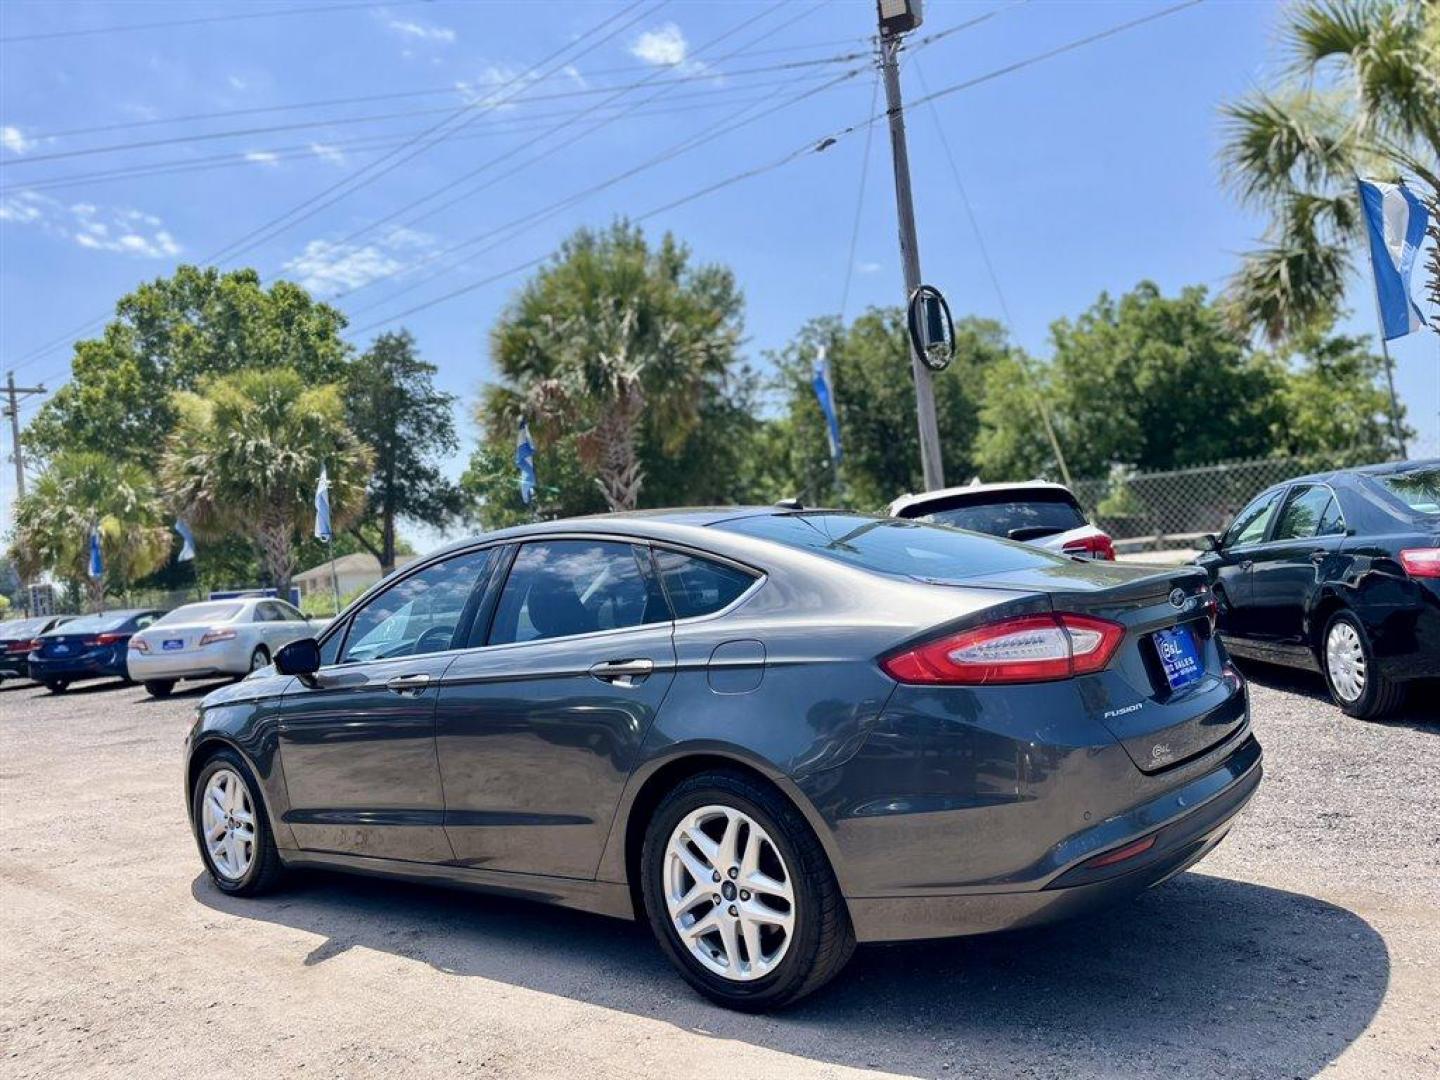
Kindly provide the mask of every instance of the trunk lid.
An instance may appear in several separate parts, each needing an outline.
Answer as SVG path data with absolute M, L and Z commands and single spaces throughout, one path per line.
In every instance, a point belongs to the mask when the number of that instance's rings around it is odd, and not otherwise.
M 194 623 L 190 624 L 170 624 L 153 626 L 135 635 L 136 638 L 143 640 L 152 656 L 187 652 L 199 647 L 200 640 L 206 633 L 215 628 L 213 623 Z

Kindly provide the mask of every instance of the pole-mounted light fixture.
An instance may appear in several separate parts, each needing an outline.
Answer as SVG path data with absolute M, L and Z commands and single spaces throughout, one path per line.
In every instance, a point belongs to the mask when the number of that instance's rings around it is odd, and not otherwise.
M 909 32 L 919 27 L 922 21 L 922 0 L 877 0 L 878 15 L 880 28 L 883 35 L 892 36 Z

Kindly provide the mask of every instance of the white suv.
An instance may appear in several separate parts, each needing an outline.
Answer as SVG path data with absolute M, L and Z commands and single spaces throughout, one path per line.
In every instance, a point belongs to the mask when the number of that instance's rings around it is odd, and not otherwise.
M 888 516 L 918 519 L 1022 542 L 1071 555 L 1108 560 L 1116 558 L 1112 540 L 1107 534 L 1090 523 L 1074 494 L 1064 485 L 1039 480 L 1016 483 L 979 483 L 902 497 L 889 504 Z

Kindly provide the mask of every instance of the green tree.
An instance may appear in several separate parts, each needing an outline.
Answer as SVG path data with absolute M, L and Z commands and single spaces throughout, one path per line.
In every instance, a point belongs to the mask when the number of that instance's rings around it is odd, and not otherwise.
M 900 495 L 923 489 L 907 331 L 901 308 L 872 308 L 845 328 L 833 316 L 811 320 L 785 349 L 773 356 L 786 414 L 767 438 L 774 466 L 769 479 L 787 486 L 769 496 L 793 495 L 810 502 L 843 503 L 869 509 L 881 508 Z M 979 428 L 982 385 L 987 371 L 1010 355 L 1002 327 L 994 321 L 970 317 L 955 322 L 956 357 L 949 368 L 935 376 L 934 384 L 943 463 L 948 483 L 963 483 L 975 474 L 976 463 L 971 450 Z M 831 465 L 824 421 L 812 385 L 815 359 L 823 346 L 829 361 L 842 437 L 842 465 L 837 478 Z
M 1343 302 L 1345 281 L 1364 234 L 1355 183 L 1356 175 L 1397 180 L 1409 176 L 1427 186 L 1432 203 L 1440 191 L 1440 5 L 1399 0 L 1308 0 L 1288 8 L 1282 38 L 1291 59 L 1286 79 L 1277 87 L 1258 90 L 1224 107 L 1223 174 L 1242 200 L 1266 213 L 1270 221 L 1262 245 L 1246 256 L 1229 289 L 1232 316 L 1245 330 L 1261 329 L 1273 344 L 1330 321 Z
M 201 538 L 222 538 L 235 532 L 254 538 L 268 582 L 284 594 L 296 567 L 297 538 L 309 532 L 314 519 L 313 496 L 322 467 L 329 473 L 332 526 L 338 530 L 356 519 L 364 507 L 373 454 L 347 426 L 340 387 L 333 384 L 314 386 L 291 368 L 249 370 L 201 381 L 199 392 L 179 391 L 171 400 L 178 421 L 167 443 L 161 467 L 162 483 L 170 502 Z
M 1388 394 L 1380 383 L 1384 376 L 1383 358 L 1369 351 L 1365 338 L 1329 334 L 1313 328 L 1299 335 L 1287 360 L 1287 371 L 1278 396 L 1283 419 L 1274 432 L 1274 452 L 1293 456 L 1312 457 L 1334 464 L 1356 464 L 1396 451 Z
M 74 451 L 56 455 L 36 479 L 30 490 L 17 502 L 11 555 L 23 576 L 31 578 L 46 570 L 87 594 L 91 608 L 100 608 L 106 594 L 123 594 L 138 580 L 161 568 L 171 552 L 171 534 L 163 519 L 161 504 L 153 477 L 143 467 L 92 452 Z M 99 529 L 104 575 L 99 581 L 88 576 L 91 532 Z
M 1061 319 L 1051 326 L 1053 358 L 1035 374 L 1051 406 L 1057 434 L 1074 477 L 1104 476 L 1113 463 L 1163 469 L 1268 454 L 1284 412 L 1276 394 L 1285 372 L 1273 359 L 1252 351 L 1242 337 L 1229 327 L 1202 287 L 1186 287 L 1177 298 L 1163 297 L 1156 285 L 1145 281 L 1117 301 L 1106 294 L 1076 320 Z M 986 387 L 977 457 L 985 479 L 1014 479 L 1057 474 L 1053 455 L 1033 418 L 1032 394 L 1011 363 L 992 368 Z
M 116 316 L 97 337 L 76 343 L 70 380 L 47 401 L 26 430 L 25 442 L 41 459 L 68 450 L 86 450 L 155 468 L 176 418 L 175 391 L 195 390 L 204 379 L 245 369 L 288 367 L 312 383 L 335 382 L 344 376 L 350 349 L 338 336 L 346 321 L 340 311 L 313 300 L 299 285 L 280 280 L 265 290 L 253 269 L 223 273 L 217 269 L 180 266 L 172 276 L 144 284 L 117 302 Z
M 652 250 L 641 229 L 621 221 L 600 232 L 582 228 L 563 243 L 557 255 L 526 284 L 507 307 L 491 334 L 491 353 L 500 381 L 487 389 L 480 410 L 490 464 L 473 471 L 475 479 L 490 476 L 513 438 L 520 413 L 530 416 L 536 445 L 576 459 L 612 511 L 640 506 L 650 458 L 677 458 L 703 421 L 707 405 L 725 396 L 741 330 L 742 299 L 729 270 L 716 265 L 692 266 L 689 251 L 668 234 Z
M 396 523 L 399 517 L 438 526 L 448 523 L 460 510 L 460 491 L 441 473 L 440 460 L 456 452 L 458 444 L 452 412 L 454 396 L 437 390 L 433 383 L 436 367 L 418 358 L 412 334 L 405 330 L 381 335 L 350 367 L 343 390 L 348 426 L 374 453 L 374 469 L 367 488 L 367 517 L 378 521 L 377 543 L 370 540 L 370 529 L 351 529 L 363 546 L 378 558 L 386 570 L 393 569 L 396 556 Z

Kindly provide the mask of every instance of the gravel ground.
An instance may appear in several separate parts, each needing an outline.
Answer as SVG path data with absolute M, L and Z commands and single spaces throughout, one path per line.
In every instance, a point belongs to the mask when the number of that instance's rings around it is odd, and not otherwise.
M 1254 668 L 1255 723 L 1267 752 L 1267 782 L 1220 849 L 1193 871 L 1121 908 L 1068 925 L 986 939 L 862 949 L 834 987 L 777 1017 L 725 1013 L 690 994 L 639 927 L 560 910 L 430 888 L 324 875 L 297 877 L 282 894 L 253 902 L 222 897 L 201 874 L 179 793 L 180 743 L 199 692 L 153 703 L 139 689 L 96 684 L 55 698 L 27 685 L 0 688 L 0 1076 L 293 1076 L 598 1077 L 779 1077 L 905 1075 L 957 1077 L 1416 1077 L 1440 1075 L 1440 710 L 1440 688 L 1428 687 L 1405 718 L 1373 726 L 1343 718 L 1308 677 Z

